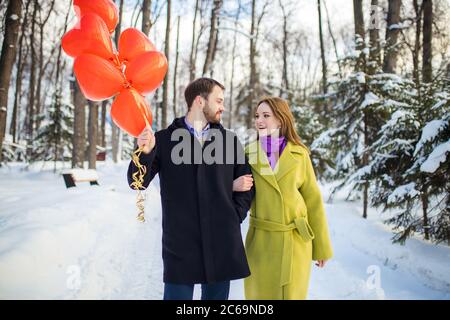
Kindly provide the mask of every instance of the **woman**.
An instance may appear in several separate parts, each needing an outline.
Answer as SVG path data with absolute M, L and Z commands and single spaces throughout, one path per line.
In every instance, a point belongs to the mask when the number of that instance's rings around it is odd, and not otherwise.
M 256 193 L 251 207 L 250 224 L 246 239 L 246 253 L 252 275 L 245 279 L 245 291 L 246 299 L 306 299 L 312 260 L 317 261 L 315 266 L 322 267 L 333 255 L 329 237 L 327 222 L 321 195 L 307 148 L 301 141 L 295 130 L 293 116 L 286 101 L 276 97 L 265 97 L 258 103 L 255 116 L 255 126 L 258 133 L 258 139 L 247 146 L 246 150 L 252 170 Z M 250 176 L 239 177 L 240 191 L 244 191 L 251 186 Z

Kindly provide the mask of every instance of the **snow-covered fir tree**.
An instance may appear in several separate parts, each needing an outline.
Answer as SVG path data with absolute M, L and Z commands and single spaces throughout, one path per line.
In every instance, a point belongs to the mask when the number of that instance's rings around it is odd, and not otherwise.
M 44 114 L 40 115 L 38 120 L 40 124 L 37 135 L 33 142 L 32 162 L 40 160 L 47 161 L 66 161 L 70 159 L 71 155 L 73 128 L 73 105 L 64 99 L 60 93 L 56 92 L 53 97 L 50 105 L 46 106 Z
M 296 129 L 304 144 L 309 147 L 311 154 L 311 158 L 314 164 L 318 178 L 329 178 L 325 175 L 331 171 L 334 164 L 330 161 L 331 157 L 327 153 L 332 149 L 322 149 L 319 147 L 316 148 L 312 143 L 327 129 L 320 120 L 320 116 L 314 109 L 312 105 L 297 103 L 294 100 L 294 104 L 290 105 L 294 117 L 296 122 Z
M 394 224 L 399 230 L 394 240 L 403 241 L 415 232 L 423 234 L 425 238 L 437 242 L 450 241 L 450 213 L 449 209 L 450 181 L 450 108 L 449 80 L 442 77 L 428 84 L 422 84 L 419 90 L 421 94 L 419 95 L 416 118 L 421 121 L 419 134 L 412 153 L 413 157 L 413 164 L 403 172 L 403 185 L 398 186 L 388 198 L 389 205 L 400 207 L 406 206 L 410 208 L 409 212 L 404 211 L 387 221 Z
M 343 62 L 349 70 L 353 70 L 345 77 L 330 84 L 330 92 L 325 97 L 332 105 L 332 109 L 323 116 L 328 117 L 329 129 L 321 134 L 313 144 L 314 148 L 329 149 L 328 155 L 335 157 L 331 160 L 336 164 L 331 177 L 341 181 L 333 191 L 333 193 L 346 185 L 352 185 L 348 198 L 358 199 L 361 191 L 367 190 L 369 181 L 365 179 L 355 179 L 355 173 L 367 166 L 372 156 L 369 148 L 376 139 L 380 128 L 385 122 L 392 110 L 392 106 L 383 102 L 382 96 L 379 91 L 380 83 L 380 74 L 371 75 L 365 72 L 367 68 L 368 50 L 365 49 L 346 58 Z

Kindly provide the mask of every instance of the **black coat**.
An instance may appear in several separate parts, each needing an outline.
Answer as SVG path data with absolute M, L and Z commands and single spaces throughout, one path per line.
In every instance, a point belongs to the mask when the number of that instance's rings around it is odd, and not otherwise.
M 156 132 L 155 136 L 156 142 L 155 148 L 148 154 L 142 154 L 140 160 L 147 168 L 144 184 L 146 188 L 155 175 L 159 173 L 162 208 L 162 252 L 164 268 L 164 282 L 178 284 L 211 283 L 248 277 L 250 273 L 241 236 L 240 223 L 245 219 L 255 193 L 254 188 L 247 192 L 232 192 L 233 180 L 242 175 L 251 173 L 244 151 L 235 134 L 218 124 L 210 124 L 209 137 L 202 147 L 199 142 L 188 130 L 183 118 L 178 118 L 166 129 Z M 214 144 L 223 142 L 223 146 L 231 142 L 234 153 L 231 157 L 231 161 L 225 162 L 228 153 L 225 149 L 222 163 L 207 164 L 204 160 L 194 162 L 194 152 L 190 155 L 173 148 L 180 142 L 170 140 L 175 129 L 187 137 L 186 141 L 200 150 L 211 149 Z M 175 164 L 172 160 L 171 155 L 173 150 L 190 159 L 190 163 Z M 135 165 L 130 161 L 128 172 L 128 183 L 132 183 L 131 174 L 137 171 Z M 218 131 L 222 135 L 215 135 Z M 222 136 L 223 140 L 216 138 Z

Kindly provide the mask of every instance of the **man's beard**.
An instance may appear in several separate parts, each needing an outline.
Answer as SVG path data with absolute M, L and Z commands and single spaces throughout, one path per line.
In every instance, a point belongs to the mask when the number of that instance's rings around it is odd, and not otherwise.
M 208 103 L 206 101 L 205 107 L 204 105 L 203 112 L 205 117 L 209 124 L 210 123 L 220 123 L 220 114 L 216 113 L 213 113 Z

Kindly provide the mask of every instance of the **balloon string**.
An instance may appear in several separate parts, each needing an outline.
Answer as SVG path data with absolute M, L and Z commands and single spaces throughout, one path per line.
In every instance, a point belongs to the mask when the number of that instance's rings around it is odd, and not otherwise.
M 137 167 L 137 171 L 132 174 L 133 183 L 131 183 L 131 187 L 138 191 L 136 201 L 136 205 L 138 209 L 138 213 L 137 220 L 141 222 L 145 222 L 144 212 L 145 206 L 144 201 L 145 203 L 145 196 L 143 195 L 141 190 L 145 190 L 145 187 L 143 186 L 144 180 L 145 175 L 147 170 L 146 166 L 142 165 L 140 162 L 140 156 L 144 148 L 140 147 L 135 151 L 133 153 L 132 158 L 133 164 Z
M 145 190 L 145 187 L 143 185 L 144 181 L 144 177 L 147 170 L 146 166 L 142 165 L 140 162 L 140 156 L 143 151 L 143 147 L 139 147 L 136 151 L 133 152 L 132 156 L 132 160 L 137 169 L 132 175 L 133 182 L 131 183 L 131 187 L 138 191 L 136 200 L 136 204 L 138 211 L 137 220 L 141 222 L 145 222 L 145 196 L 141 190 Z M 143 117 L 147 127 L 151 127 L 140 105 L 139 109 Z

